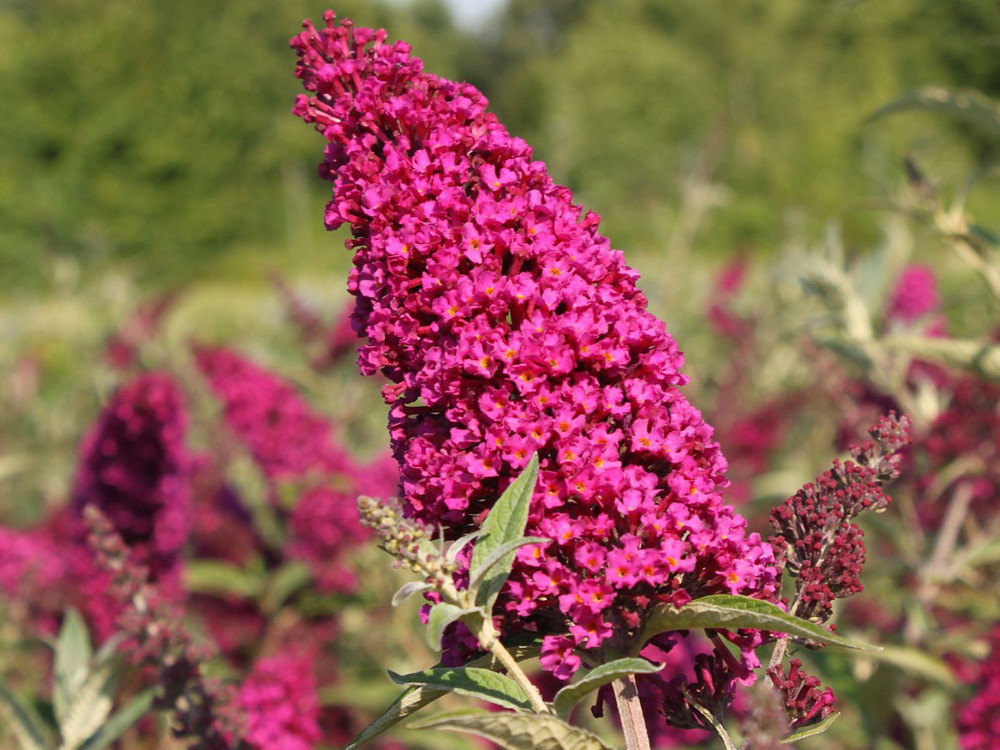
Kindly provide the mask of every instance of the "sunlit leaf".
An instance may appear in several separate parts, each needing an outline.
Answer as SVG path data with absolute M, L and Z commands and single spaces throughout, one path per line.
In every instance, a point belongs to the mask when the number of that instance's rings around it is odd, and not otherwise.
M 538 454 L 533 454 L 526 468 L 507 488 L 496 502 L 481 526 L 482 533 L 473 549 L 470 570 L 479 570 L 494 550 L 523 537 L 531 500 L 538 477 Z M 480 584 L 476 594 L 476 603 L 491 612 L 496 599 L 507 578 L 513 564 L 515 554 L 512 550 L 497 563 Z
M 826 731 L 840 716 L 840 712 L 836 712 L 831 714 L 822 720 L 814 724 L 809 725 L 787 735 L 782 741 L 784 743 L 793 743 L 808 737 L 814 736 Z
M 507 555 L 521 547 L 533 544 L 545 543 L 551 541 L 547 538 L 530 536 L 532 537 L 522 537 L 503 544 L 493 550 L 479 566 L 471 571 L 468 589 L 475 589 L 481 580 L 498 564 L 505 563 Z
M 448 690 L 464 695 L 494 703 L 507 708 L 518 710 L 530 710 L 530 702 L 523 690 L 514 680 L 506 675 L 484 668 L 460 668 L 433 668 L 405 675 L 400 675 L 390 671 L 389 676 L 399 685 L 423 685 L 443 690 Z
M 54 664 L 54 673 L 53 706 L 56 717 L 60 724 L 65 720 L 69 708 L 70 700 L 87 678 L 92 656 L 92 648 L 89 634 L 82 618 L 75 609 L 70 609 L 65 612 L 63 623 L 56 642 Z
M 551 714 L 521 713 L 498 713 L 479 710 L 470 710 L 440 714 L 412 724 L 409 728 L 430 729 L 440 729 L 470 733 L 489 739 L 507 750 L 612 750 L 602 740 L 592 733 L 574 726 Z
M 661 632 L 679 630 L 709 628 L 730 629 L 750 628 L 786 634 L 790 636 L 866 651 L 877 651 L 879 647 L 851 640 L 838 635 L 812 622 L 790 615 L 772 603 L 744 596 L 728 595 L 712 595 L 693 600 L 679 609 L 669 604 L 656 608 L 647 622 L 644 640 Z
M 662 670 L 662 665 L 656 665 L 642 658 L 622 658 L 602 665 L 583 674 L 579 674 L 572 683 L 563 687 L 556 695 L 553 701 L 553 706 L 559 716 L 566 718 L 574 706 L 583 698 L 594 690 L 615 680 L 630 674 L 650 674 Z
M 404 692 L 349 744 L 345 750 L 355 750 L 367 744 L 425 706 L 448 694 L 450 691 L 426 687 L 414 687 Z M 508 650 L 517 662 L 537 656 L 539 652 L 538 643 L 508 645 Z M 467 667 L 495 667 L 494 658 L 490 653 L 466 663 Z
M 441 602 L 433 606 L 429 612 L 426 635 L 428 645 L 435 651 L 441 651 L 441 641 L 445 628 L 452 623 L 467 615 L 477 612 L 477 608 L 461 608 L 451 604 Z
M 102 724 L 98 730 L 93 734 L 80 746 L 79 750 L 105 750 L 140 719 L 150 711 L 156 690 L 151 688 L 139 694 Z
M 392 598 L 391 603 L 393 607 L 396 607 L 407 599 L 416 594 L 434 588 L 430 584 L 420 581 L 413 581 L 405 584 L 401 587 L 397 591 Z

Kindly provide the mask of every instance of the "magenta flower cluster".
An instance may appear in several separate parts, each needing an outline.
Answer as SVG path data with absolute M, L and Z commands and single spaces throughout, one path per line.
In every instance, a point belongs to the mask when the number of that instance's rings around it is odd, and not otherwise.
M 726 464 L 710 428 L 682 394 L 682 356 L 663 323 L 646 311 L 647 300 L 636 286 L 638 275 L 598 232 L 598 217 L 573 204 L 570 190 L 555 184 L 525 142 L 506 133 L 475 88 L 425 74 L 405 43 L 386 44 L 385 32 L 355 27 L 327 12 L 325 28 L 306 27 L 291 43 L 300 56 L 296 73 L 310 94 L 300 96 L 293 110 L 330 140 L 320 174 L 335 183 L 325 220 L 330 229 L 349 224 L 354 261 L 348 288 L 357 298 L 353 324 L 365 340 L 358 358 L 364 374 L 384 373 L 391 437 L 407 512 L 454 535 L 475 527 L 492 502 L 537 451 L 541 467 L 527 532 L 552 539 L 552 544 L 523 549 L 498 609 L 506 632 L 527 628 L 548 634 L 543 654 L 546 667 L 568 675 L 579 665 L 572 648 L 597 649 L 616 633 L 635 633 L 650 606 L 717 592 L 772 597 L 775 575 L 771 550 L 720 497 Z
M 971 699 L 960 709 L 957 723 L 961 750 L 993 750 L 1000 735 L 1000 626 L 995 626 L 990 636 L 990 652 L 987 658 L 975 667 L 976 674 L 972 676 L 975 692 Z
M 320 707 L 311 658 L 286 654 L 258 660 L 239 688 L 235 701 L 235 707 L 245 723 L 244 738 L 254 747 L 269 750 L 312 750 L 322 737 L 319 723 Z
M 311 476 L 323 476 L 343 470 L 349 463 L 348 457 L 335 440 L 331 423 L 314 411 L 292 386 L 269 371 L 229 348 L 197 346 L 194 353 L 197 365 L 208 380 L 213 391 L 223 404 L 225 424 L 247 447 L 255 463 L 269 480 L 299 480 Z

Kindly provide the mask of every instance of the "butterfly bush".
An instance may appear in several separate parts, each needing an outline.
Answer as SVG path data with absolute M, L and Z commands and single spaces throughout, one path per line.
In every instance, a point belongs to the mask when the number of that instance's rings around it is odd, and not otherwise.
M 774 597 L 775 571 L 772 551 L 721 498 L 727 464 L 709 426 L 681 392 L 683 356 L 662 322 L 649 313 L 635 272 L 598 232 L 599 217 L 574 205 L 569 189 L 555 184 L 525 142 L 510 135 L 486 108 L 487 101 L 474 87 L 422 73 L 422 64 L 404 43 L 387 44 L 385 32 L 355 27 L 327 11 L 321 30 L 309 23 L 291 42 L 300 57 L 296 72 L 309 94 L 299 96 L 293 111 L 329 140 L 320 174 L 335 184 L 324 217 L 330 230 L 348 224 L 354 261 L 347 288 L 357 299 L 352 323 L 364 341 L 357 356 L 362 373 L 389 378 L 382 395 L 389 406 L 389 430 L 407 514 L 455 536 L 475 528 L 496 498 L 537 451 L 541 468 L 526 531 L 553 541 L 522 549 L 495 614 L 506 634 L 527 630 L 544 635 L 542 664 L 565 678 L 581 664 L 574 650 L 623 650 L 653 606 L 713 593 Z

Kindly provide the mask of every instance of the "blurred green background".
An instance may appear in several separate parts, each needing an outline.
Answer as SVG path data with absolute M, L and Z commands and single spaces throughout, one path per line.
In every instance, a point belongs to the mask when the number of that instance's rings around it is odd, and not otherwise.
M 297 379 L 307 368 L 268 277 L 277 272 L 329 319 L 344 307 L 349 254 L 321 225 L 329 185 L 315 177 L 324 141 L 289 112 L 299 87 L 288 42 L 305 17 L 319 19 L 326 5 L 299 0 L 230 2 L 126 0 L 0 0 L 0 360 L 0 481 L 11 506 L 59 503 L 65 495 L 80 434 L 118 377 L 100 358 L 103 345 L 143 301 L 160 292 L 182 289 L 147 367 L 183 367 L 190 337 L 226 342 Z M 931 84 L 1000 98 L 1000 12 L 994 0 L 510 0 L 476 28 L 456 24 L 443 0 L 335 3 L 337 13 L 409 41 L 430 71 L 480 86 L 509 130 L 530 142 L 558 181 L 571 187 L 580 203 L 604 216 L 603 231 L 641 273 L 652 306 L 687 352 L 696 404 L 731 354 L 705 333 L 704 310 L 714 272 L 737 254 L 776 266 L 789 248 L 815 246 L 832 218 L 838 221 L 846 254 L 863 255 L 881 242 L 888 207 L 906 181 L 903 158 L 911 154 L 948 203 L 957 185 L 999 156 L 1000 141 L 941 113 L 914 112 L 868 121 L 872 112 L 908 90 Z M 337 419 L 363 419 L 364 453 L 384 445 L 384 413 L 376 395 L 345 405 L 338 388 L 316 383 L 317 404 Z M 968 212 L 996 231 L 1000 180 L 985 173 L 969 197 Z M 917 257 L 949 252 L 934 238 L 917 244 Z M 967 272 L 952 287 L 968 288 Z
M 872 110 L 906 90 L 927 83 L 1000 94 L 1000 12 L 993 0 L 515 0 L 475 31 L 457 28 L 441 0 L 387 3 L 344 0 L 334 10 L 409 41 L 434 73 L 471 81 L 485 92 L 508 129 L 530 141 L 556 177 L 605 218 L 604 231 L 641 266 L 644 252 L 676 262 L 689 248 L 716 259 L 739 250 L 771 254 L 793 232 L 811 233 L 832 215 L 845 216 L 848 245 L 869 241 L 873 234 L 872 200 L 889 195 L 900 179 L 902 154 L 912 151 L 930 173 L 951 184 L 996 153 L 997 145 L 935 114 L 864 122 Z M 88 277 L 123 268 L 146 289 L 216 278 L 255 280 L 274 267 L 291 274 L 342 270 L 349 261 L 320 225 L 326 186 L 314 178 L 322 141 L 288 113 L 298 86 L 287 41 L 304 17 L 318 18 L 326 5 L 299 0 L 226 2 L 127 0 L 3 0 L 0 14 L 0 282 L 6 295 L 38 295 L 50 291 L 55 267 L 68 258 Z M 1000 190 L 997 184 L 976 191 L 972 213 L 988 213 Z

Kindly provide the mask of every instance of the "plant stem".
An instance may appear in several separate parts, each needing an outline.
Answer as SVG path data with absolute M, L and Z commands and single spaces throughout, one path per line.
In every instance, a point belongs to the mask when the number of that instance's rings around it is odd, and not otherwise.
M 481 643 L 507 671 L 509 675 L 525 692 L 534 711 L 543 714 L 553 713 L 543 699 L 537 688 L 528 678 L 510 653 L 497 638 L 498 634 L 489 619 L 483 619 L 482 624 L 476 634 Z
M 631 674 L 613 681 L 612 686 L 618 711 L 621 721 L 626 744 L 626 750 L 650 750 L 650 745 L 636 683 L 635 676 Z

